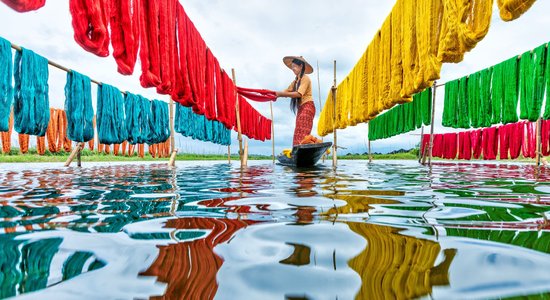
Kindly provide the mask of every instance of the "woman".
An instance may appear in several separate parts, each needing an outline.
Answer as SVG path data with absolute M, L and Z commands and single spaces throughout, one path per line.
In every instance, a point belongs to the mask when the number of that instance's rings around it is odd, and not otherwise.
M 292 110 L 296 115 L 296 122 L 293 140 L 293 146 L 299 145 L 304 138 L 311 134 L 315 112 L 315 107 L 312 95 L 311 79 L 305 74 L 310 74 L 314 71 L 309 63 L 301 56 L 287 56 L 283 58 L 284 64 L 292 70 L 296 76 L 294 80 L 286 90 L 278 92 L 276 92 L 277 97 L 287 97 L 291 98 L 290 106 Z

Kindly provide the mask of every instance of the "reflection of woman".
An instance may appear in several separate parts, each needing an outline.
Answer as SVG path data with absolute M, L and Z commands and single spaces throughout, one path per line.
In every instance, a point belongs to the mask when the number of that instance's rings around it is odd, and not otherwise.
M 312 129 L 314 116 L 315 116 L 315 107 L 312 96 L 311 79 L 305 74 L 311 74 L 314 70 L 308 62 L 301 56 L 287 56 L 282 59 L 286 66 L 292 70 L 296 76 L 294 80 L 287 89 L 276 93 L 277 97 L 287 97 L 292 98 L 290 105 L 292 110 L 296 115 L 296 122 L 293 140 L 293 146 L 299 144 L 308 135 L 310 135 Z

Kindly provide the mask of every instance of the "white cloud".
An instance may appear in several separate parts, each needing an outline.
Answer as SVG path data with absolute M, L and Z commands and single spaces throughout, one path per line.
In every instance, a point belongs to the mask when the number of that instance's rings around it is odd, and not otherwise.
M 333 80 L 332 61 L 336 60 L 338 65 L 337 76 L 339 81 L 346 76 L 370 42 L 373 36 L 389 13 L 395 1 L 355 0 L 325 1 L 313 0 L 273 0 L 269 1 L 245 0 L 224 1 L 220 0 L 186 0 L 181 2 L 206 42 L 226 70 L 236 69 L 238 85 L 281 90 L 287 87 L 294 75 L 281 63 L 284 55 L 303 55 L 315 67 L 319 61 L 320 69 L 321 102 L 324 102 Z M 146 97 L 167 100 L 166 96 L 157 95 L 153 89 L 143 89 L 139 84 L 139 65 L 136 66 L 136 76 L 122 76 L 116 72 L 116 65 L 112 57 L 100 58 L 83 50 L 74 42 L 68 1 L 46 1 L 46 6 L 35 12 L 19 14 L 0 3 L 0 35 L 14 43 L 24 46 L 48 58 L 93 78 Z M 508 23 L 501 21 L 495 6 L 494 16 L 488 35 L 458 64 L 447 64 L 443 66 L 440 82 L 445 82 L 474 72 L 531 49 L 550 40 L 550 21 L 547 17 L 550 7 L 550 1 L 537 1 L 530 10 L 519 19 Z M 287 99 L 281 99 L 274 103 L 276 152 L 291 145 L 294 125 L 294 117 L 289 108 Z M 339 153 L 354 152 L 365 153 L 366 126 L 363 124 L 338 131 L 339 145 L 349 148 Z M 409 148 L 418 143 L 420 130 L 371 144 L 373 151 L 385 152 L 400 148 Z M 51 106 L 62 107 L 64 98 L 65 73 L 51 68 L 50 76 Z M 228 148 L 206 143 L 197 143 L 184 137 L 179 143 L 183 149 L 200 153 L 226 153 Z M 451 130 L 441 127 L 443 92 L 441 87 L 436 100 L 436 132 L 445 132 Z M 250 153 L 271 154 L 271 141 L 262 142 L 250 141 Z M 319 113 L 317 72 L 312 75 L 314 99 Z M 270 117 L 269 105 L 265 103 L 253 103 L 264 116 Z M 232 152 L 238 147 L 236 133 L 232 133 Z M 329 135 L 325 140 L 333 140 Z

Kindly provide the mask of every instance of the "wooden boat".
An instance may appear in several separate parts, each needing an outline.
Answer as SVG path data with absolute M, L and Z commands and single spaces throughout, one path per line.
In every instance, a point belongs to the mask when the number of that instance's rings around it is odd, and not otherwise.
M 315 165 L 327 150 L 332 146 L 332 142 L 323 142 L 325 143 L 310 144 L 298 145 L 293 147 L 290 158 L 283 154 L 282 154 L 277 157 L 279 164 L 292 167 L 311 167 Z

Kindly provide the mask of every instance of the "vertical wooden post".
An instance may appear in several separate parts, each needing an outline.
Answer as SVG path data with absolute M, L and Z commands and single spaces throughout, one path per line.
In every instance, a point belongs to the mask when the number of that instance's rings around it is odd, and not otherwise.
M 318 90 L 319 106 L 319 110 L 320 112 L 323 108 L 321 99 L 321 95 L 320 78 L 320 72 L 319 63 L 317 59 L 317 74 Z M 322 157 L 323 164 L 325 162 L 326 152 L 325 152 Z M 322 142 L 324 142 L 324 137 L 321 137 Z
M 172 153 L 175 149 L 175 141 L 174 118 L 174 108 L 175 104 L 172 98 L 170 98 L 169 107 L 170 133 L 170 137 L 171 151 Z
M 236 104 L 235 104 L 237 124 L 238 133 L 239 149 L 239 155 L 241 163 L 241 167 L 243 167 L 244 166 L 243 153 L 242 134 L 241 127 L 240 113 L 239 104 L 239 98 L 237 93 L 235 89 L 235 94 Z M 235 87 L 237 86 L 236 82 L 236 78 L 235 71 L 232 67 L 232 76 Z
M 231 163 L 231 154 L 230 145 L 228 145 L 228 163 Z
M 247 166 L 248 154 L 248 139 L 246 139 L 244 140 L 244 144 L 243 161 L 243 166 Z
M 270 100 L 269 105 L 270 103 L 271 119 L 272 120 L 271 127 L 271 131 L 272 149 L 272 160 L 274 164 L 275 162 L 275 148 L 274 131 L 274 117 L 273 112 L 272 103 Z
M 82 149 L 77 152 L 77 166 L 80 167 L 82 166 L 81 157 L 81 152 L 84 147 L 85 144 L 83 144 L 82 147 Z
M 171 167 L 175 167 L 175 163 L 177 154 L 177 148 L 173 148 L 175 149 L 171 152 L 171 154 L 168 165 Z
M 368 143 L 368 155 L 369 163 L 373 163 L 372 162 L 373 158 L 372 160 L 371 147 L 371 142 L 369 138 Z
M 333 169 L 336 169 L 337 165 L 337 132 L 335 124 L 336 122 L 336 101 L 337 89 L 336 85 L 337 81 L 336 76 L 336 60 L 334 60 L 334 81 L 331 90 L 333 101 L 333 135 L 334 137 L 332 161 L 333 161 Z
M 536 124 L 536 161 L 537 167 L 540 167 L 541 161 L 541 141 L 542 135 L 541 133 L 542 119 L 540 116 Z
M 421 127 L 420 142 L 419 147 L 418 160 L 419 164 L 422 160 L 424 155 L 423 154 L 424 150 L 423 152 L 422 145 L 424 133 L 424 126 Z
M 429 154 L 429 164 L 431 170 L 432 164 L 432 155 L 434 135 L 434 120 L 435 112 L 436 92 L 437 86 L 436 81 L 434 81 L 433 88 L 431 114 L 431 126 L 430 133 Z
M 369 163 L 373 162 L 372 161 L 371 146 L 371 141 L 368 135 L 368 133 L 370 130 L 370 121 L 367 121 L 367 132 L 368 148 L 368 155 Z
M 71 162 L 74 160 L 75 156 L 77 156 L 84 147 L 84 143 L 79 142 L 76 146 L 72 151 L 64 165 L 66 167 L 70 166 Z
M 170 156 L 169 163 L 168 163 L 170 167 L 174 167 L 177 153 L 177 149 L 175 147 L 175 143 L 174 116 L 174 108 L 175 104 L 172 98 L 170 98 L 169 107 L 169 116 L 170 136 L 171 154 Z

